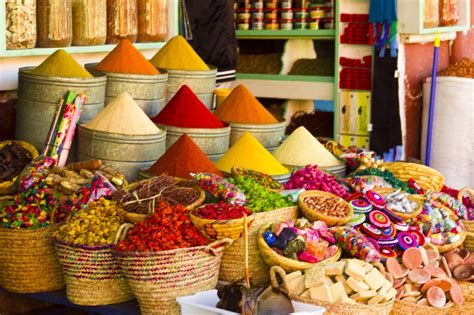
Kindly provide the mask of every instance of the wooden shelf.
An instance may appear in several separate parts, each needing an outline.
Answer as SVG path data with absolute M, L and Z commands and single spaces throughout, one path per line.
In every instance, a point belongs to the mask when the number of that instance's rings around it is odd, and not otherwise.
M 73 46 L 57 48 L 33 48 L 29 49 L 7 50 L 0 51 L 0 57 L 7 57 L 30 56 L 40 56 L 49 55 L 59 49 L 63 49 L 71 54 L 93 53 L 102 52 L 108 52 L 112 50 L 116 45 L 112 44 L 110 45 L 86 46 Z M 135 43 L 134 46 L 141 50 L 154 49 L 158 49 L 162 47 L 167 42 L 155 42 L 151 43 Z
M 265 98 L 293 99 L 306 100 L 334 100 L 334 77 L 309 76 L 295 75 L 278 75 L 256 74 L 246 74 L 238 73 L 237 76 L 238 83 L 244 84 L 255 96 Z
M 236 30 L 236 35 L 238 39 L 285 39 L 298 38 L 321 39 L 334 39 L 335 35 L 335 30 L 249 30 L 245 31 L 241 30 Z

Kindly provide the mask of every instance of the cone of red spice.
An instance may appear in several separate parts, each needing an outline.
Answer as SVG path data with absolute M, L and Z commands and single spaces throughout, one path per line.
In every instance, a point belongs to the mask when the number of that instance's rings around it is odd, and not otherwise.
M 221 176 L 223 176 L 200 148 L 187 134 L 183 134 L 147 171 L 149 173 L 156 175 L 167 174 L 167 175 L 181 178 L 192 179 L 191 173 L 197 173 L 202 172 L 215 174 Z
M 159 114 L 151 119 L 156 123 L 163 125 L 186 128 L 222 128 L 226 126 L 214 116 L 205 106 L 195 94 L 187 85 L 183 85 Z

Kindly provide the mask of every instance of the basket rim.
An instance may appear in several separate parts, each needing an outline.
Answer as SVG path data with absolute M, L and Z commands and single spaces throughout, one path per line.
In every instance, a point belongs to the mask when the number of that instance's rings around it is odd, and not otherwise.
M 334 194 L 325 191 L 317 190 L 308 190 L 301 193 L 298 197 L 298 204 L 302 210 L 310 211 L 313 213 L 323 221 L 327 220 L 330 221 L 337 221 L 338 223 L 350 221 L 354 214 L 354 211 L 347 201 L 343 198 Z M 302 199 L 309 196 L 319 196 L 332 197 L 341 201 L 347 208 L 349 212 L 345 217 L 339 218 L 341 217 L 330 216 L 323 214 L 308 207 Z M 343 223 L 339 225 L 344 225 Z
M 54 245 L 62 245 L 77 249 L 81 249 L 90 250 L 92 251 L 97 250 L 97 251 L 107 249 L 111 249 L 115 246 L 114 244 L 100 245 L 101 246 L 85 245 L 75 244 L 57 239 L 58 238 L 52 238 L 51 240 Z
M 272 256 L 277 260 L 283 263 L 294 266 L 295 270 L 303 270 L 308 269 L 318 264 L 328 262 L 332 259 L 338 260 L 342 253 L 341 247 L 335 244 L 338 249 L 332 256 L 320 261 L 316 263 L 303 262 L 288 258 L 277 253 L 270 248 L 263 238 L 263 233 L 271 226 L 276 222 L 280 221 L 276 221 L 272 223 L 265 224 L 260 228 L 258 232 L 257 241 L 260 253 L 265 261 L 267 260 L 268 256 Z M 272 254 L 267 255 L 264 251 L 270 251 L 271 249 Z M 281 267 L 285 270 L 286 268 Z

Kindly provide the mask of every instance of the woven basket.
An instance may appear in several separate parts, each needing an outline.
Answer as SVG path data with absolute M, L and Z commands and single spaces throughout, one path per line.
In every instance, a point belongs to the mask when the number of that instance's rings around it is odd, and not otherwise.
M 57 258 L 63 269 L 66 286 L 66 290 L 67 298 L 74 304 L 91 306 L 112 304 L 125 302 L 134 298 L 130 288 L 125 278 L 122 274 L 112 254 L 114 245 L 98 246 L 90 246 L 76 245 L 64 242 L 58 240 L 54 240 L 54 244 Z M 118 234 L 129 227 L 124 225 L 119 229 Z
M 444 253 L 449 251 L 462 245 L 463 245 L 465 238 L 466 240 L 467 232 L 464 231 L 459 233 L 460 237 L 460 240 L 454 243 L 450 244 L 443 245 L 437 246 L 439 245 L 433 245 L 438 249 L 439 253 Z
M 249 274 L 252 285 L 257 286 L 264 286 L 270 284 L 269 271 L 269 267 L 263 259 L 260 253 L 257 242 L 259 230 L 263 225 L 277 221 L 296 220 L 298 216 L 298 207 L 294 206 L 264 212 L 254 213 L 254 220 L 250 229 L 248 238 Z M 241 238 L 225 250 L 222 260 L 221 269 L 219 275 L 220 280 L 232 282 L 243 279 L 245 275 L 245 263 L 244 259 L 245 247 L 245 240 Z
M 224 220 L 220 220 L 208 219 L 201 218 L 193 214 L 192 210 L 189 215 L 192 222 L 195 227 L 207 238 L 211 240 L 218 240 L 226 238 L 231 238 L 234 242 L 241 238 L 244 232 L 244 218 Z M 254 217 L 253 213 L 247 217 L 248 226 L 250 227 Z
M 65 284 L 61 267 L 56 259 L 54 251 L 54 247 L 49 238 L 52 231 L 55 227 L 51 225 L 46 227 L 33 230 L 0 228 L 0 286 L 11 292 L 20 293 L 34 293 L 58 290 L 64 287 Z
M 326 192 L 317 190 L 310 190 L 304 192 L 299 195 L 298 199 L 298 203 L 303 214 L 308 220 L 312 222 L 320 220 L 325 222 L 330 226 L 341 226 L 347 223 L 353 218 L 354 212 L 353 210 L 345 200 L 331 193 Z M 330 216 L 325 215 L 310 208 L 306 204 L 303 199 L 309 196 L 315 196 L 330 197 L 338 199 L 343 207 L 345 207 L 348 214 L 347 216 L 342 218 Z
M 466 194 L 469 194 L 474 202 L 474 191 L 472 188 L 466 187 L 459 191 L 457 198 L 462 204 L 463 200 L 463 196 Z M 474 220 L 461 220 L 467 231 L 468 232 L 474 233 Z
M 449 302 L 445 307 L 441 308 L 437 308 L 429 306 L 424 306 L 399 300 L 395 300 L 391 314 L 394 315 L 421 315 L 419 314 L 426 315 L 445 315 L 449 313 L 453 308 L 453 303 Z M 465 314 L 469 314 L 467 313 L 461 313 L 458 315 Z
M 332 303 L 299 296 L 291 292 L 288 292 L 289 297 L 294 301 L 321 306 L 327 309 L 326 310 L 325 315 L 366 315 L 370 314 L 385 315 L 389 315 L 394 304 L 393 300 L 389 302 L 385 303 L 371 305 L 340 303 Z M 283 287 L 287 288 L 286 282 L 284 277 L 286 274 L 284 270 L 277 266 L 273 266 L 270 271 L 270 275 L 273 287 L 278 284 L 277 273 L 283 281 Z
M 474 251 L 474 233 L 470 232 L 466 232 L 466 237 L 463 244 L 464 248 L 465 248 L 471 251 Z
M 150 215 L 148 214 L 144 214 L 134 213 L 123 210 L 119 212 L 119 215 L 123 217 L 125 221 L 131 223 L 135 223 L 143 221 Z M 202 205 L 205 199 L 205 192 L 197 186 L 195 186 L 194 189 L 198 190 L 200 195 L 198 199 L 194 202 L 190 204 L 185 207 L 186 209 L 191 210 Z M 131 184 L 130 184 L 123 189 L 129 190 L 134 188 L 139 182 L 135 182 Z M 150 207 L 152 208 L 150 209 L 154 211 L 154 207 Z M 150 201 L 146 201 L 149 202 L 154 202 L 154 200 Z M 143 181 L 146 181 L 150 179 L 147 179 Z M 152 214 L 153 212 L 149 213 Z
M 180 314 L 180 307 L 176 301 L 177 297 L 194 294 L 198 292 L 213 289 L 217 284 L 220 264 L 225 247 L 233 242 L 229 239 L 224 239 L 205 246 L 171 250 L 159 252 L 113 252 L 114 256 L 132 291 L 138 300 L 142 314 Z
M 411 195 L 409 194 L 407 198 L 412 202 L 415 202 L 418 206 L 416 210 L 413 213 L 409 214 L 402 213 L 398 212 L 394 212 L 394 214 L 398 216 L 404 220 L 405 221 L 412 219 L 418 216 L 423 210 L 423 208 L 424 202 L 426 198 L 420 195 Z M 390 188 L 381 188 L 379 189 L 375 189 L 374 191 L 383 196 L 391 193 L 392 192 L 396 191 L 396 189 Z
M 31 155 L 33 159 L 37 157 L 38 157 L 39 154 L 36 148 L 32 145 L 27 142 L 23 141 L 15 140 L 8 140 L 0 142 L 0 149 L 9 144 L 16 143 L 20 145 L 28 151 Z M 9 181 L 1 182 L 0 183 L 0 195 L 9 195 L 14 193 L 15 192 L 14 183 L 16 179 L 16 177 Z
M 382 164 L 382 166 L 389 170 L 397 178 L 407 183 L 409 179 L 412 179 L 423 188 L 424 191 L 441 191 L 442 187 L 444 186 L 445 180 L 444 176 L 436 170 L 427 166 L 421 164 L 404 162 L 390 162 Z
M 342 251 L 340 246 L 334 255 L 318 263 L 311 263 L 300 261 L 294 260 L 281 255 L 276 252 L 270 247 L 268 245 L 263 237 L 263 233 L 272 226 L 272 223 L 264 225 L 260 229 L 258 235 L 258 244 L 261 256 L 268 266 L 279 266 L 287 272 L 302 270 L 308 269 L 316 265 L 321 263 L 334 262 L 340 258 Z

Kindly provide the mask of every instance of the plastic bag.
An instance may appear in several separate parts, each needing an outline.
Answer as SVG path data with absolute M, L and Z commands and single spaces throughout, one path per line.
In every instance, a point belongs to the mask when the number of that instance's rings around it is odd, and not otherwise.
M 204 173 L 198 173 L 196 174 L 191 174 L 198 183 L 200 187 L 214 197 L 227 203 L 232 204 L 244 205 L 246 202 L 245 196 L 242 191 L 234 185 L 230 183 L 223 178 L 219 176 L 214 174 Z

